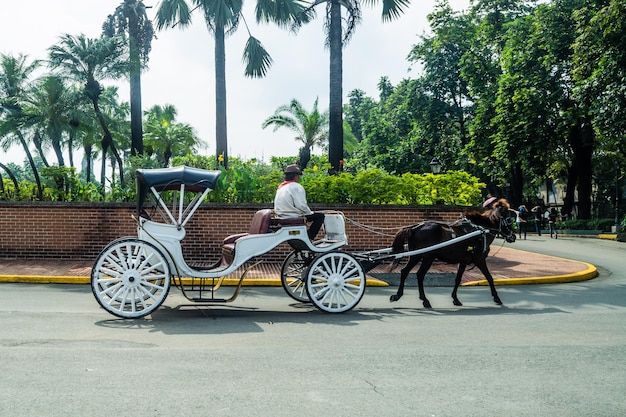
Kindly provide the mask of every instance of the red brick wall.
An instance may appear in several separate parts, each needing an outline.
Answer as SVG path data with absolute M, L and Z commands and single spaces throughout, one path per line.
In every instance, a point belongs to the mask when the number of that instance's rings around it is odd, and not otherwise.
M 25 258 L 40 259 L 94 259 L 104 246 L 116 238 L 126 236 L 136 236 L 136 226 L 132 217 L 135 213 L 135 206 L 131 204 L 95 204 L 11 203 L 1 202 L 0 207 L 0 258 L 7 259 Z M 352 252 L 385 248 L 391 245 L 392 237 L 398 229 L 427 219 L 450 222 L 458 218 L 464 208 L 443 206 L 335 206 L 331 207 L 313 206 L 314 210 L 334 209 L 342 211 L 347 218 L 346 227 L 349 243 L 344 249 Z M 209 204 L 201 207 L 186 227 L 187 236 L 182 243 L 187 262 L 212 262 L 219 257 L 222 240 L 229 235 L 247 231 L 254 212 L 267 206 Z M 284 244 L 266 254 L 267 261 L 281 261 L 291 248 Z M 371 231 L 354 225 L 351 221 L 378 229 Z

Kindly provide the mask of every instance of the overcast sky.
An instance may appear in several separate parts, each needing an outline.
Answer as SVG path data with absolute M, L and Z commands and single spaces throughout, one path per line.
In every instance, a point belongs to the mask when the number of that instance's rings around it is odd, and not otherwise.
M 242 52 L 248 35 L 242 23 L 236 33 L 226 39 L 226 68 L 229 156 L 269 160 L 271 156 L 296 156 L 300 144 L 294 140 L 292 131 L 283 129 L 273 132 L 272 128 L 262 129 L 260 124 L 280 106 L 297 98 L 309 112 L 317 96 L 321 111 L 328 110 L 329 59 L 328 50 L 323 47 L 325 37 L 322 27 L 324 8 L 317 8 L 318 18 L 295 34 L 267 25 L 254 24 L 253 0 L 244 3 L 244 13 L 253 35 L 261 41 L 275 62 L 264 79 L 248 79 L 243 76 Z M 159 32 L 153 41 L 148 70 L 142 76 L 143 109 L 156 105 L 173 104 L 178 110 L 177 121 L 191 124 L 199 136 L 208 146 L 199 153 L 213 155 L 215 148 L 214 42 L 200 14 L 195 13 L 192 27 L 182 30 L 177 28 Z M 393 85 L 405 78 L 416 76 L 418 69 L 411 70 L 406 58 L 419 36 L 428 31 L 427 16 L 433 9 L 436 0 L 416 0 L 400 19 L 389 23 L 381 23 L 381 3 L 374 7 L 363 6 L 363 19 L 343 53 L 343 86 L 344 104 L 349 91 L 360 89 L 373 98 L 378 98 L 377 84 L 382 76 L 388 76 Z M 119 0 L 46 0 L 6 1 L 2 5 L 3 22 L 0 26 L 0 52 L 7 54 L 26 54 L 32 59 L 46 59 L 48 48 L 56 42 L 61 34 L 77 35 L 82 33 L 89 37 L 99 37 L 104 19 L 123 1 Z M 7 153 L 0 150 L 0 162 L 23 162 L 23 153 L 16 147 Z M 469 0 L 450 0 L 455 11 L 468 8 Z M 119 82 L 121 100 L 128 101 L 128 83 Z M 143 0 L 147 6 L 155 6 L 147 11 L 152 18 L 159 4 L 158 0 Z

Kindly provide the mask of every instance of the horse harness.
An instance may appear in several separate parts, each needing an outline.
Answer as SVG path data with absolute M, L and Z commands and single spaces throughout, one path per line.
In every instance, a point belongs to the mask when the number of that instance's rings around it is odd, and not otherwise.
M 452 239 L 480 230 L 482 232 L 480 236 L 476 237 L 476 239 L 481 239 L 481 245 L 472 246 L 468 244 L 467 251 L 472 252 L 476 255 L 482 256 L 487 254 L 489 249 L 487 241 L 487 234 L 493 234 L 490 230 L 482 226 L 477 225 L 465 217 L 462 218 L 451 223 L 436 221 L 429 221 L 430 223 L 434 223 L 439 225 L 450 232 Z M 412 229 L 417 229 L 427 222 L 422 222 L 413 226 Z M 480 250 L 480 246 L 482 246 L 482 250 Z

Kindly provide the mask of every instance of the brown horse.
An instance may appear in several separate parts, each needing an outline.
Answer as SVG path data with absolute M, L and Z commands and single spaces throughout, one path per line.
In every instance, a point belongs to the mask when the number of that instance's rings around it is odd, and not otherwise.
M 407 264 L 401 271 L 401 279 L 397 293 L 390 297 L 390 302 L 398 301 L 403 295 L 405 281 L 411 269 L 421 261 L 421 264 L 416 274 L 419 288 L 419 297 L 426 309 L 432 307 L 425 295 L 423 281 L 428 270 L 436 259 L 452 264 L 459 264 L 452 296 L 454 305 L 458 306 L 462 305 L 457 296 L 457 291 L 466 267 L 473 264 L 478 267 L 489 283 L 494 302 L 501 305 L 502 303 L 496 291 L 492 276 L 487 268 L 486 259 L 490 249 L 490 245 L 498 234 L 503 236 L 507 242 L 514 242 L 516 237 L 512 225 L 515 219 L 515 212 L 511 210 L 508 202 L 504 199 L 496 200 L 485 212 L 475 211 L 464 213 L 464 218 L 454 223 L 449 224 L 440 222 L 426 221 L 406 228 L 397 233 L 393 241 L 392 252 L 397 253 L 403 252 L 407 243 L 409 251 L 425 248 L 478 231 L 482 232 L 465 240 L 427 252 L 410 256 Z

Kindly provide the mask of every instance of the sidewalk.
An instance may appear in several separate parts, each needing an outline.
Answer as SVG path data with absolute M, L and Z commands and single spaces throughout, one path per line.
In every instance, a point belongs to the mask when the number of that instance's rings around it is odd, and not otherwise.
M 591 264 L 492 245 L 487 263 L 497 285 L 541 284 L 573 282 L 591 279 L 598 275 L 596 267 Z M 90 283 L 90 274 L 93 261 L 18 260 L 0 260 L 0 282 L 84 284 Z M 243 285 L 254 286 L 281 286 L 280 274 L 281 263 L 262 263 L 248 272 Z M 424 285 L 431 286 L 452 286 L 457 266 L 440 263 L 435 263 L 427 275 Z M 389 273 L 387 265 L 380 265 L 367 273 L 367 286 L 395 286 L 399 280 L 399 270 L 402 265 Z M 478 268 L 468 267 L 463 276 L 462 285 L 488 285 Z M 224 285 L 234 285 L 245 268 L 241 268 L 228 276 Z M 415 278 L 413 274 L 407 281 L 407 285 L 414 285 Z

